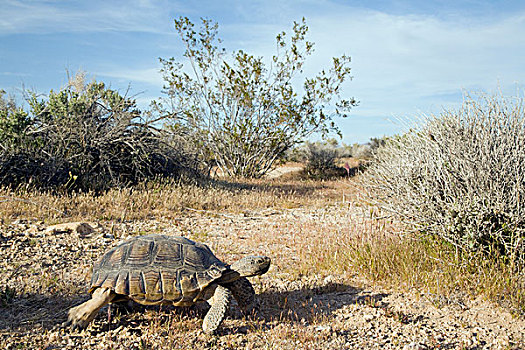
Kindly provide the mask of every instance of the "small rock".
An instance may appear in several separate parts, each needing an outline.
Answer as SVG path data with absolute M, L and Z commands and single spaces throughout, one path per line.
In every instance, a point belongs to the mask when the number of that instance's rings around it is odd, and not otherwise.
M 370 314 L 365 314 L 363 317 L 364 320 L 368 322 L 372 321 L 375 317 L 374 315 Z
M 323 283 L 324 285 L 328 285 L 333 284 L 335 280 L 334 276 L 330 275 L 328 275 L 328 276 L 324 278 Z
M 413 343 L 406 344 L 403 348 L 403 350 L 424 350 L 428 348 L 424 345 L 416 342 L 411 342 Z
M 331 326 L 329 325 L 320 325 L 316 327 L 315 330 L 319 332 L 328 331 L 328 333 L 331 329 Z
M 46 233 L 52 233 L 54 234 L 59 233 L 63 233 L 72 232 L 77 233 L 81 236 L 86 236 L 92 233 L 94 229 L 90 224 L 83 222 L 72 222 L 70 223 L 64 223 L 50 226 L 46 229 Z

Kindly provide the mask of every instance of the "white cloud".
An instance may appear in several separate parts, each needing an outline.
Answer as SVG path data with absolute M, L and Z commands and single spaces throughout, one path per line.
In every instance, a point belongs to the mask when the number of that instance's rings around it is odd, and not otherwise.
M 109 31 L 167 33 L 171 31 L 169 17 L 165 4 L 145 0 L 115 1 L 41 1 L 3 0 L 2 9 L 0 13 L 0 35 L 23 33 L 41 34 L 61 32 L 102 32 Z M 172 7 L 183 9 L 182 5 L 167 2 Z
M 415 112 L 429 105 L 429 97 L 435 96 L 434 104 L 449 102 L 442 98 L 460 93 L 464 89 L 479 89 L 494 90 L 498 83 L 505 86 L 525 81 L 525 75 L 520 57 L 525 54 L 525 14 L 520 14 L 493 22 L 450 21 L 427 16 L 396 16 L 370 11 L 362 11 L 356 14 L 348 13 L 327 17 L 315 17 L 310 20 L 312 36 L 317 45 L 317 54 L 310 66 L 313 71 L 332 56 L 345 52 L 352 57 L 353 81 L 347 85 L 349 91 L 362 101 L 361 107 L 356 109 L 356 113 L 378 114 Z
M 127 69 L 115 69 L 95 72 L 97 76 L 101 76 L 113 78 L 125 83 L 130 82 L 134 83 L 137 82 L 148 84 L 157 87 L 162 87 L 163 83 L 163 80 L 158 67 L 154 68 L 149 68 Z

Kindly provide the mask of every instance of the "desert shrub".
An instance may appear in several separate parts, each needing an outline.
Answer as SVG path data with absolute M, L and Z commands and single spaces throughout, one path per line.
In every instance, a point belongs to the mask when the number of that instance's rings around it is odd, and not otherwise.
M 370 158 L 371 154 L 371 150 L 370 145 L 369 143 L 363 144 L 355 143 L 351 145 L 345 145 L 345 149 L 347 154 L 351 157 L 353 157 L 359 159 L 365 159 Z
M 158 126 L 159 120 L 146 119 L 144 114 L 136 108 L 135 101 L 107 87 L 103 83 L 94 81 L 85 85 L 82 76 L 77 75 L 66 87 L 57 92 L 51 91 L 46 99 L 31 93 L 28 99 L 31 112 L 27 113 L 4 103 L 0 118 L 0 184 L 12 186 L 27 184 L 40 188 L 58 188 L 88 190 L 103 190 L 111 187 L 127 185 L 158 176 L 175 176 L 187 171 L 196 172 L 196 164 L 190 154 L 182 152 L 182 147 L 177 148 L 172 146 L 181 142 Z
M 340 132 L 334 121 L 337 116 L 345 117 L 350 109 L 358 104 L 354 98 L 344 99 L 340 96 L 343 83 L 350 77 L 349 56 L 334 57 L 329 68 L 310 78 L 304 77 L 302 93 L 292 82 L 303 76 L 303 64 L 313 51 L 313 43 L 306 39 L 308 28 L 304 19 L 300 23 L 294 22 L 292 34 L 281 33 L 276 36 L 277 52 L 268 63 L 261 57 L 257 57 L 240 50 L 228 55 L 218 36 L 218 24 L 210 20 L 203 19 L 199 31 L 187 17 L 175 18 L 175 27 L 185 47 L 182 57 L 161 59 L 163 76 L 166 83 L 164 87 L 165 98 L 159 99 L 155 105 L 162 113 L 171 114 L 175 125 L 189 129 L 192 133 L 196 148 L 200 151 L 202 161 L 220 168 L 224 174 L 235 177 L 260 178 L 273 168 L 286 154 L 288 150 L 317 132 L 326 135 L 330 132 Z
M 328 170 L 336 167 L 335 162 L 338 156 L 338 151 L 336 147 L 329 143 L 325 143 L 315 142 L 316 143 L 307 142 L 305 152 L 306 164 L 306 168 L 312 171 L 319 171 Z
M 343 176 L 347 175 L 347 171 L 343 168 L 337 166 L 336 161 L 340 156 L 342 149 L 338 145 L 337 141 L 332 139 L 324 142 L 306 142 L 303 148 L 304 160 L 305 166 L 302 172 L 304 177 L 314 179 L 326 179 Z
M 347 150 L 344 145 L 340 147 L 338 140 L 334 138 L 329 138 L 323 141 L 306 141 L 300 144 L 296 145 L 292 148 L 287 151 L 283 161 L 297 162 L 306 164 L 310 159 L 316 157 L 312 153 L 322 152 L 320 150 L 321 148 L 334 153 L 334 163 L 336 158 L 347 156 L 346 155 Z
M 374 159 L 363 178 L 364 184 L 382 207 L 400 215 L 404 219 L 414 224 L 416 228 L 429 234 L 437 235 L 459 248 L 469 250 L 480 250 L 523 263 L 525 256 L 525 112 L 524 99 L 510 99 L 499 96 L 481 96 L 476 99 L 468 97 L 460 110 L 445 112 L 438 116 L 430 116 L 416 129 L 390 139 L 376 152 Z
M 369 142 L 362 144 L 356 143 L 349 145 L 343 144 L 342 148 L 341 157 L 352 157 L 358 159 L 366 160 L 372 157 L 372 155 L 376 152 L 378 148 L 386 144 L 387 137 L 376 138 L 371 138 Z
M 26 112 L 19 106 L 18 107 L 14 98 L 5 96 L 5 91 L 0 90 L 0 151 L 7 151 L 20 146 L 24 139 L 25 132 L 31 123 L 31 120 Z

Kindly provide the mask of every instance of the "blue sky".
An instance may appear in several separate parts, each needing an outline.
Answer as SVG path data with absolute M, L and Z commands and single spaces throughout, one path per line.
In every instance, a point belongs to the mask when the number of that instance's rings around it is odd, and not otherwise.
M 352 57 L 352 80 L 344 84 L 343 96 L 356 98 L 360 103 L 347 119 L 337 119 L 346 143 L 365 142 L 370 138 L 401 132 L 405 124 L 399 120 L 413 120 L 422 115 L 459 107 L 465 93 L 502 91 L 506 95 L 522 95 L 525 82 L 525 1 L 345 1 L 341 0 L 301 1 L 274 0 L 256 1 L 159 1 L 139 0 L 117 1 L 62 1 L 56 0 L 38 1 L 0 0 L 0 88 L 14 94 L 24 86 L 42 93 L 59 89 L 67 80 L 66 71 L 85 70 L 88 75 L 123 91 L 129 86 L 141 106 L 160 96 L 163 82 L 159 72 L 158 57 L 180 57 L 183 50 L 173 29 L 173 18 L 186 15 L 196 23 L 203 16 L 219 22 L 223 44 L 230 49 L 241 49 L 256 55 L 271 56 L 274 52 L 275 35 L 282 30 L 290 31 L 293 22 L 305 17 L 310 28 L 309 39 L 317 44 L 304 70 L 309 77 L 328 65 L 331 57 L 346 54 Z

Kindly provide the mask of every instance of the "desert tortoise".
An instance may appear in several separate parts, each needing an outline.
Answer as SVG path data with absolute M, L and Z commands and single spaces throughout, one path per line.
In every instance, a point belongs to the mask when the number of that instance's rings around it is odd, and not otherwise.
M 99 310 L 109 303 L 130 299 L 144 305 L 171 304 L 178 306 L 187 306 L 206 299 L 211 306 L 203 321 L 203 330 L 208 333 L 214 332 L 222 322 L 233 294 L 244 314 L 250 313 L 255 306 L 255 291 L 246 277 L 264 274 L 270 268 L 270 258 L 263 256 L 248 256 L 230 265 L 224 264 L 213 254 L 207 245 L 195 242 L 186 238 L 152 234 L 131 238 L 105 253 L 99 261 L 95 263 L 89 291 L 92 295 L 91 299 L 69 311 L 68 318 L 64 325 L 76 328 L 85 328 L 94 318 Z

